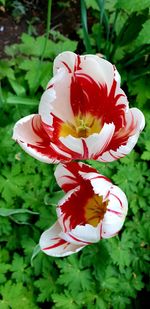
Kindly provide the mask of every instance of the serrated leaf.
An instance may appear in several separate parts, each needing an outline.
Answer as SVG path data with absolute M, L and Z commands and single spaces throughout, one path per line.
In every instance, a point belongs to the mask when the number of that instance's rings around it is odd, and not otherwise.
M 64 264 L 63 262 L 63 266 L 61 269 L 61 273 L 57 281 L 58 283 L 63 284 L 64 284 L 64 286 L 69 288 L 72 292 L 77 292 L 82 289 L 85 290 L 87 290 L 89 286 L 92 279 L 91 275 L 88 269 L 84 270 L 80 269 L 78 262 L 76 259 L 76 257 L 70 257 Z M 58 266 L 61 266 L 61 262 L 58 261 Z
M 1 60 L 0 63 L 0 80 L 5 77 L 7 77 L 9 79 L 15 80 L 15 77 L 13 69 L 11 67 L 11 61 L 9 64 L 9 62 L 5 60 Z
M 145 0 L 141 1 L 137 0 L 132 1 L 134 0 L 129 1 L 123 0 L 119 0 L 116 5 L 117 8 L 122 8 L 120 9 L 126 10 L 130 13 L 135 12 L 140 12 L 145 9 L 148 8 L 149 8 L 149 0 Z
M 60 308 L 65 309 L 67 308 L 72 309 L 77 309 L 78 307 L 74 300 L 67 290 L 66 289 L 65 293 L 61 294 L 63 293 L 57 294 L 52 294 L 53 302 L 54 300 L 56 308 Z

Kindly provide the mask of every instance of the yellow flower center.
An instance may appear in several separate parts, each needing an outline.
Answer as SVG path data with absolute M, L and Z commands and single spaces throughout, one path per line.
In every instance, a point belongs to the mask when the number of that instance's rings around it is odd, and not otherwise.
M 95 194 L 94 195 L 92 198 L 88 199 L 88 201 L 85 207 L 85 218 L 87 223 L 95 227 L 98 225 L 103 218 L 105 213 L 106 213 L 107 207 L 109 200 L 107 200 L 103 202 L 103 197 Z
M 72 135 L 73 137 L 80 138 L 82 137 L 85 138 L 89 136 L 94 133 L 99 133 L 101 129 L 101 123 L 100 119 L 96 118 L 89 113 L 90 114 L 80 115 L 76 116 L 74 119 L 74 124 L 73 124 L 69 122 L 63 123 L 61 127 L 60 134 L 61 137 L 65 137 L 69 135 Z

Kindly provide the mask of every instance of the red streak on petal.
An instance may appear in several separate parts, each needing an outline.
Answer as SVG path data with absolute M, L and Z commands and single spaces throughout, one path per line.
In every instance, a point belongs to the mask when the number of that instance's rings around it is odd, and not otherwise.
M 109 190 L 106 195 L 105 198 L 105 200 L 108 199 L 108 198 L 110 194 L 110 190 Z
M 106 210 L 117 215 L 122 216 L 122 213 L 121 213 L 117 211 L 106 208 L 108 209 Z
M 48 247 L 43 248 L 42 250 L 48 250 L 53 249 L 66 243 L 66 241 L 62 239 L 59 239 L 59 241 L 57 243 L 52 245 Z
M 107 177 L 99 175 L 100 176 L 96 176 L 89 179 L 91 180 L 98 179 L 103 179 L 109 182 L 109 183 L 113 183 L 110 181 L 111 180 L 107 178 Z
M 88 159 L 89 157 L 89 153 L 87 145 L 84 139 L 82 139 L 83 151 L 83 158 L 84 158 Z
M 72 176 L 64 175 L 64 177 L 66 177 L 65 183 L 62 185 L 62 189 L 66 192 L 67 192 L 72 189 L 73 189 L 78 185 L 82 183 L 84 181 L 81 175 L 80 176 L 80 172 L 86 172 L 84 173 L 94 172 L 98 172 L 95 169 L 90 166 L 88 166 L 84 164 L 80 165 L 79 163 L 75 162 L 69 162 L 69 164 L 63 164 L 66 169 L 71 173 L 74 175 Z M 74 181 L 73 183 L 69 181 L 69 180 L 73 180 Z M 67 180 L 68 179 L 68 182 Z
M 81 70 L 80 64 L 81 62 L 80 55 L 77 55 L 77 57 L 74 68 L 74 71 Z
M 113 155 L 111 151 L 109 151 L 109 153 L 114 159 L 115 160 L 119 159 L 120 157 L 119 155 L 119 157 L 114 155 L 114 153 Z
M 53 84 L 52 84 L 48 86 L 47 89 L 47 90 L 53 87 L 55 85 Z
M 67 69 L 69 73 L 72 73 L 72 71 L 66 62 L 62 61 L 62 62 Z
M 126 145 L 130 136 L 134 135 L 135 130 L 137 125 L 132 114 L 131 112 L 131 115 L 132 119 L 129 127 L 127 124 L 127 120 L 124 126 L 117 131 L 117 129 L 113 137 L 108 146 L 105 150 L 106 151 L 112 150 L 116 151 L 119 147 L 119 146 Z M 118 157 L 113 156 L 113 155 L 110 151 L 111 156 L 114 157 L 115 160 L 118 159 Z M 121 155 L 123 156 L 119 155 L 119 159 L 121 157 L 125 156 L 123 155 L 125 154 Z
M 121 208 L 123 208 L 123 205 L 120 199 L 119 198 L 119 197 L 112 193 L 109 194 L 113 196 L 119 201 Z
M 91 242 L 84 241 L 77 238 L 69 233 L 68 234 L 69 236 L 76 241 L 80 242 L 81 244 L 81 242 L 85 244 L 91 244 Z

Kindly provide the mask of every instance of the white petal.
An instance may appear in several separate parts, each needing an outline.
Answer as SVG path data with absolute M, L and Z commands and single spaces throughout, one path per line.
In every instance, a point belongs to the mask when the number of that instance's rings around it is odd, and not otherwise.
M 75 159 L 78 159 L 83 157 L 84 155 L 84 148 L 83 144 L 82 139 L 73 137 L 74 136 L 69 135 L 66 137 L 60 137 L 59 139 L 70 151 L 70 155 L 73 152 L 75 156 Z M 78 156 L 80 157 L 77 157 Z
M 69 153 L 64 152 L 51 142 L 49 137 L 43 128 L 40 115 L 29 115 L 19 120 L 16 124 L 14 128 L 13 135 L 13 140 L 14 138 L 25 152 L 26 152 L 33 157 L 42 162 L 47 163 L 58 163 L 62 160 L 63 161 L 70 161 L 71 156 L 67 154 Z
M 120 215 L 120 216 L 116 214 L 111 213 L 107 211 L 104 216 L 104 218 L 102 224 L 102 229 L 101 234 L 102 238 L 109 238 L 114 236 L 119 232 L 122 227 L 125 220 L 125 216 L 124 215 Z
M 75 65 L 75 64 L 77 57 L 78 56 L 74 53 L 69 51 L 64 51 L 66 52 L 61 53 L 55 58 L 54 63 L 53 69 L 54 75 L 57 73 L 60 68 L 61 68 L 65 69 L 68 74 L 69 72 L 69 68 L 73 73 Z
M 85 246 L 81 245 L 75 245 L 70 243 L 66 241 L 60 237 L 61 229 L 61 228 L 58 222 L 56 222 L 53 226 L 44 232 L 41 236 L 39 243 L 42 251 L 48 255 L 52 256 L 61 257 L 65 256 L 70 255 L 79 251 Z
M 119 73 L 116 68 L 115 66 L 114 69 L 114 77 L 119 86 L 120 86 L 121 82 L 121 77 Z
M 70 243 L 74 244 L 75 245 L 80 245 L 85 246 L 91 244 L 91 242 L 86 241 L 82 241 L 74 236 L 71 232 L 65 232 L 67 233 L 62 232 L 61 234 L 60 232 L 60 236 L 65 240 Z
M 84 225 L 80 225 L 76 226 L 76 228 L 70 231 L 70 235 L 71 235 L 76 238 L 80 241 L 82 242 L 93 243 L 98 242 L 100 239 L 100 225 L 97 225 L 97 227 L 93 227 L 92 225 L 88 224 Z
M 110 190 L 110 193 L 108 198 L 109 200 L 109 202 L 107 206 L 107 210 L 104 216 L 102 223 L 102 230 L 101 232 L 102 238 L 108 238 L 114 236 L 115 236 L 115 234 L 119 232 L 122 227 L 126 217 L 128 208 L 128 202 L 126 196 L 122 190 L 118 187 L 116 186 L 112 186 Z
M 94 193 L 100 195 L 98 196 L 103 196 L 104 200 L 107 198 L 112 186 L 112 184 L 110 180 L 105 177 L 105 176 L 98 173 L 87 173 L 79 172 L 83 179 L 87 179 L 90 180 L 91 184 L 93 188 Z
M 108 208 L 113 211 L 119 212 L 123 214 L 125 216 L 127 215 L 128 207 L 128 203 L 127 198 L 124 192 L 117 186 L 113 185 L 110 190 L 109 199 L 109 203 L 107 207 Z
M 119 73 L 114 74 L 114 66 L 109 62 L 108 61 L 101 58 L 96 55 L 82 55 L 84 56 L 80 56 L 80 66 L 79 64 L 80 69 L 76 70 L 76 72 L 83 73 L 88 75 L 92 78 L 98 83 L 107 85 L 108 92 L 108 94 L 110 90 L 113 82 L 114 76 L 116 76 L 116 80 L 120 86 L 120 81 L 118 77 Z M 65 68 L 65 69 L 67 73 L 71 72 L 73 73 L 75 69 L 75 65 L 77 61 L 77 56 L 75 53 L 66 51 L 57 56 L 54 62 L 54 74 L 56 74 L 60 68 Z
M 15 124 L 13 132 L 13 139 L 16 140 L 23 150 L 33 157 L 42 162 L 49 163 L 54 163 L 54 158 L 50 158 L 45 155 L 42 154 L 35 149 L 29 146 L 29 144 L 35 146 L 39 145 L 38 144 L 43 142 L 43 140 L 41 136 L 33 130 L 33 124 L 32 126 L 33 119 L 35 120 L 37 128 L 39 125 L 39 131 L 41 131 L 40 125 L 41 119 L 40 121 L 40 116 L 38 115 L 33 114 L 25 117 L 21 119 Z M 60 161 L 55 160 L 55 163 Z
M 86 138 L 76 138 L 70 135 L 66 137 L 61 137 L 59 138 L 62 143 L 71 151 L 76 153 L 77 154 L 72 154 L 73 158 L 78 159 L 92 159 L 96 157 L 101 153 L 103 153 L 103 152 L 110 142 L 113 136 L 114 131 L 115 127 L 114 124 L 104 124 L 104 125 L 100 133 L 98 134 L 95 133 L 90 136 Z
M 114 76 L 114 69 L 112 64 L 106 60 L 103 59 L 95 55 L 84 55 L 86 56 L 81 56 L 81 63 L 82 71 L 86 74 L 87 74 L 91 77 L 96 81 L 101 84 L 107 84 L 108 94 L 110 90 L 113 82 Z
M 116 151 L 115 151 L 111 149 L 110 150 L 103 153 L 97 160 L 104 162 L 110 162 L 118 159 L 121 158 L 130 153 L 136 144 L 139 137 L 140 132 L 142 131 L 145 125 L 145 119 L 143 114 L 139 109 L 135 108 L 131 108 L 127 114 L 126 117 L 127 121 L 127 125 L 125 129 L 127 131 L 129 128 L 132 122 L 134 122 L 136 125 L 132 136 L 129 137 L 127 142 L 126 145 L 120 145 Z
M 36 136 L 38 135 L 34 132 L 32 125 L 32 121 L 34 117 L 37 117 L 37 120 L 39 116 L 35 114 L 32 114 L 20 119 L 15 125 L 13 131 L 13 139 L 18 141 L 20 140 L 26 143 L 28 143 L 30 139 L 30 143 L 36 145 L 37 142 L 41 142 L 41 140 L 40 136 Z
M 96 154 L 97 156 L 104 152 L 106 148 L 109 144 L 112 138 L 114 133 L 115 127 L 113 123 L 107 124 L 105 123 L 102 129 L 99 134 L 97 134 L 95 133 L 88 137 L 84 139 L 88 148 L 89 158 L 92 159 L 92 158 L 95 159 Z
M 63 164 L 59 164 L 56 168 L 55 172 L 54 174 L 57 182 L 59 186 L 63 189 L 64 185 L 70 184 L 69 185 L 71 190 L 71 184 L 73 189 L 75 185 L 76 187 L 78 184 L 76 180 L 76 177 L 71 173 L 67 167 L 67 165 Z
M 39 114 L 41 115 L 43 122 L 44 122 L 49 125 L 52 125 L 53 121 L 53 116 L 50 114 L 52 113 L 64 122 L 69 121 L 73 123 L 74 119 L 73 113 L 72 110 L 70 103 L 70 91 L 71 77 L 64 69 L 60 69 L 54 77 L 49 83 L 53 86 L 46 90 L 42 96 L 41 99 L 39 107 Z

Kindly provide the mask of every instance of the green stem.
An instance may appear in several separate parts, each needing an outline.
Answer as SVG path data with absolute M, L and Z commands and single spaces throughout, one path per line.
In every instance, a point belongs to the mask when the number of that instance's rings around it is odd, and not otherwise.
M 46 33 L 45 40 L 42 53 L 41 57 L 40 61 L 41 60 L 42 63 L 44 56 L 47 44 L 47 43 L 49 36 L 50 28 L 51 18 L 51 14 L 52 0 L 48 0 L 48 5 L 47 16 L 47 20 Z
M 36 92 L 39 86 L 40 82 L 40 71 L 41 67 L 44 57 L 46 49 L 49 36 L 50 28 L 51 18 L 51 14 L 52 0 L 48 0 L 47 18 L 47 24 L 46 28 L 45 39 L 43 47 L 43 52 L 42 50 L 41 56 L 39 60 L 39 64 L 38 64 L 36 73 L 35 78 L 35 83 L 34 83 L 35 85 L 33 91 L 31 91 L 31 95 L 33 96 Z

